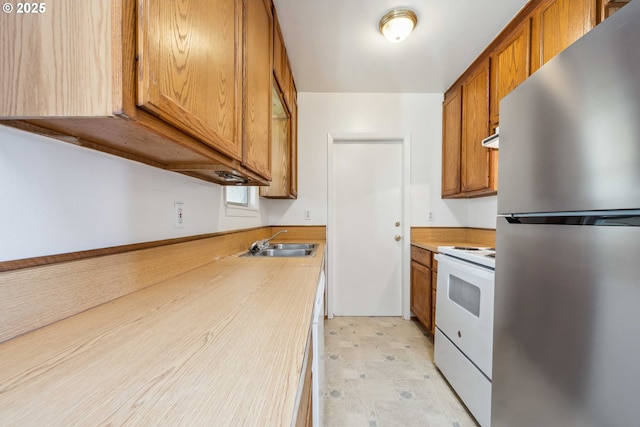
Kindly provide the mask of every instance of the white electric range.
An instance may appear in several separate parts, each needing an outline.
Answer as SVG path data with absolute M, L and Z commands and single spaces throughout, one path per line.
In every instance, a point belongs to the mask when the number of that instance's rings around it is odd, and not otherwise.
M 493 331 L 493 323 L 495 248 L 440 246 L 436 258 L 438 262 L 438 270 L 434 356 L 436 365 L 482 427 L 490 426 Z

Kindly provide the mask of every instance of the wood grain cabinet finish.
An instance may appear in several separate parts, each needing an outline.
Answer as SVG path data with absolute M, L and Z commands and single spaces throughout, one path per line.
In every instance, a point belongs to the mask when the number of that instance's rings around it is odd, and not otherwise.
M 297 198 L 298 194 L 298 116 L 297 93 L 294 86 L 293 98 L 291 104 L 291 158 L 290 191 L 291 198 Z
M 485 59 L 462 85 L 462 134 L 461 157 L 461 192 L 469 194 L 495 191 L 490 185 L 490 156 L 489 149 L 481 146 L 481 140 L 489 136 L 489 60 Z
M 243 153 L 242 160 L 243 164 L 257 173 L 267 180 L 271 180 L 271 131 L 272 117 L 271 113 L 272 101 L 272 54 L 273 20 L 270 0 L 244 0 L 244 61 L 243 138 Z
M 286 106 L 281 92 L 275 83 L 272 92 L 272 151 L 271 157 L 272 179 L 270 186 L 260 188 L 260 194 L 262 197 L 273 198 L 288 198 L 290 195 L 291 155 L 292 144 L 291 137 L 291 116 Z
M 481 146 L 481 140 L 489 136 L 490 65 L 489 58 L 477 65 L 460 84 L 451 88 L 445 95 L 443 106 L 443 149 L 442 198 L 477 197 L 496 194 L 497 186 L 497 152 Z
M 239 3 L 225 0 L 203 1 L 167 1 L 139 0 L 138 29 L 138 60 L 139 70 L 138 105 L 184 132 L 238 160 L 242 159 L 242 142 L 239 116 L 242 101 L 240 87 L 242 81 L 240 33 L 241 27 L 236 18 L 241 12 Z
M 313 423 L 313 416 L 312 409 L 313 405 L 312 398 L 313 389 L 312 388 L 313 374 L 312 370 L 313 356 L 313 351 L 311 348 L 312 342 L 310 333 L 307 345 L 308 358 L 306 360 L 307 362 L 304 368 L 304 377 L 300 379 L 303 381 L 299 404 L 295 420 L 295 427 L 312 427 Z
M 526 20 L 512 33 L 505 40 L 491 55 L 491 73 L 490 120 L 491 124 L 496 125 L 499 123 L 499 102 L 529 76 L 530 66 L 530 35 L 531 31 L 530 20 Z
M 416 316 L 426 329 L 431 330 L 432 301 L 431 274 L 431 270 L 417 262 L 411 261 L 411 287 L 410 291 L 411 305 L 410 303 L 411 310 Z
M 44 116 L 109 116 L 123 108 L 118 94 L 122 89 L 114 77 L 121 71 L 121 64 L 111 58 L 110 51 L 118 48 L 120 33 L 111 23 L 118 20 L 117 11 L 113 11 L 111 0 L 98 0 L 87 2 L 78 2 L 74 0 L 58 0 L 53 4 L 47 3 L 45 14 L 0 13 L 0 38 L 2 57 L 0 64 L 0 118 L 24 118 Z
M 531 47 L 532 53 L 532 73 L 589 31 L 597 24 L 597 0 L 549 0 L 542 3 L 538 9 L 533 13 L 532 19 L 533 25 L 532 34 L 533 34 Z
M 443 134 L 442 157 L 442 197 L 451 196 L 460 194 L 461 182 L 461 176 L 460 169 L 461 165 L 462 123 L 462 104 L 461 87 L 457 86 L 447 91 L 443 104 Z
M 601 9 L 599 18 L 599 22 L 600 22 L 609 17 L 618 11 L 632 0 L 601 0 Z
M 286 50 L 275 11 L 274 10 L 273 53 L 273 74 L 274 80 L 272 92 L 272 139 L 271 162 L 272 180 L 270 186 L 261 188 L 260 193 L 262 197 L 277 199 L 296 199 L 298 194 L 297 183 L 297 156 L 298 150 L 297 131 L 298 115 L 297 94 Z
M 433 257 L 433 252 L 416 246 L 412 245 L 411 250 L 410 296 L 410 306 L 411 310 L 427 330 L 429 330 L 433 335 L 435 326 L 435 293 L 436 281 L 433 280 L 436 277 L 437 263 Z
M 148 0 L 99 0 L 88 2 L 61 0 L 47 5 L 47 12 L 36 16 L 0 14 L 0 41 L 4 55 L 0 67 L 0 123 L 220 184 L 238 183 L 220 176 L 224 171 L 240 176 L 243 183 L 251 185 L 268 185 L 270 176 L 270 148 L 272 61 L 272 6 L 270 0 L 170 0 L 159 2 Z
M 445 94 L 443 106 L 442 198 L 479 197 L 497 194 L 497 180 L 498 150 L 481 148 L 480 141 L 499 126 L 499 101 L 543 65 L 593 28 L 597 24 L 622 8 L 629 0 L 531 0 L 452 85 Z

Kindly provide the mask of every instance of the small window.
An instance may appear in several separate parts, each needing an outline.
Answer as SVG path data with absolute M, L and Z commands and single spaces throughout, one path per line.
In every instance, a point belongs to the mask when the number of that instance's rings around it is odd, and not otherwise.
M 226 194 L 226 205 L 232 205 L 248 207 L 249 205 L 249 187 L 243 186 L 225 186 Z
M 259 208 L 258 205 L 258 187 L 236 186 L 224 186 L 224 198 L 226 210 L 226 216 L 235 217 L 257 217 Z

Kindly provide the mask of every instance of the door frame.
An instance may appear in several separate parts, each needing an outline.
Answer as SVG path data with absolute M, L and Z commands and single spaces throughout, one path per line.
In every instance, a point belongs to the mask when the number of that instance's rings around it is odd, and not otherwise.
M 332 248 L 336 238 L 334 231 L 336 221 L 335 214 L 335 200 L 334 202 L 336 183 L 334 177 L 335 144 L 353 142 L 360 142 L 371 143 L 387 141 L 398 141 L 402 147 L 401 178 L 402 217 L 400 230 L 402 238 L 401 269 L 401 306 L 402 318 L 410 320 L 410 235 L 411 231 L 410 222 L 410 158 L 411 134 L 389 133 L 328 133 L 327 138 L 327 157 L 328 161 L 327 170 L 328 177 L 327 198 L 327 249 L 328 255 L 326 260 L 327 280 L 326 292 L 327 298 L 327 315 L 330 319 L 334 317 L 334 298 L 333 285 L 335 260 L 333 259 L 335 252 Z

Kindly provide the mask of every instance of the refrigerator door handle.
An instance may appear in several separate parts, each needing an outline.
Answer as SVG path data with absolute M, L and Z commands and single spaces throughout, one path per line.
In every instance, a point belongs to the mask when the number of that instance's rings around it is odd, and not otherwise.
M 640 213 L 624 214 L 618 214 L 580 213 L 582 214 L 566 215 L 516 215 L 504 217 L 509 224 L 528 224 L 551 225 L 565 225 L 588 226 L 611 226 L 634 227 L 640 227 Z

